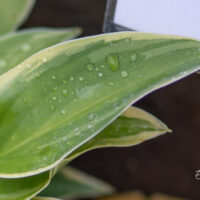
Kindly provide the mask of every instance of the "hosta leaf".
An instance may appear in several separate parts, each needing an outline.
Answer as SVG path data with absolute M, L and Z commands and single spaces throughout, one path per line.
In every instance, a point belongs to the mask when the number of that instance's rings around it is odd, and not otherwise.
M 109 146 L 125 146 L 134 145 L 159 135 L 169 130 L 164 124 L 151 115 L 140 109 L 132 107 L 130 107 L 126 112 L 112 123 L 98 135 L 92 139 L 69 156 L 62 164 L 63 165 L 69 162 L 81 154 L 92 149 Z M 12 200 L 15 200 L 15 198 L 23 199 L 25 197 L 30 197 L 33 195 L 38 193 L 48 185 L 54 173 L 57 169 L 50 171 L 43 174 L 36 175 L 33 177 L 29 177 L 17 179 L 0 179 L 0 200 L 4 200 L 6 194 L 9 194 L 7 198 L 11 197 Z M 72 195 L 72 186 L 70 186 L 71 192 L 70 194 L 67 193 L 70 192 L 66 190 L 67 185 L 66 184 L 70 182 L 67 181 L 65 176 L 65 183 L 62 188 L 58 191 L 53 190 L 51 191 L 57 192 L 61 192 L 65 191 L 65 196 Z M 56 176 L 52 183 L 45 193 L 51 190 L 51 188 L 58 182 L 54 180 L 60 181 L 60 178 Z M 51 194 L 47 195 L 53 196 L 52 192 Z M 83 193 L 86 193 L 85 189 Z M 60 168 L 60 166 L 57 167 Z
M 72 153 L 64 160 L 65 164 L 69 162 L 80 155 L 90 150 L 98 148 L 107 147 L 120 147 L 131 146 L 139 144 L 147 140 L 151 139 L 167 132 L 172 132 L 162 122 L 150 114 L 146 112 L 141 109 L 135 107 L 131 107 L 126 111 L 118 118 L 102 131 L 102 132 Z
M 42 28 L 38 29 L 34 28 L 35 29 L 28 29 L 24 31 L 21 31 L 7 35 L 3 37 L 0 37 L 0 75 L 6 72 L 22 62 L 23 61 L 34 54 L 35 53 L 45 48 L 65 40 L 68 40 L 73 38 L 79 35 L 81 31 L 79 28 L 54 29 L 46 28 Z
M 28 199 L 33 196 L 34 196 L 38 193 L 45 187 L 49 184 L 50 178 L 50 172 L 46 172 L 35 176 L 25 178 L 17 179 L 0 179 L 0 200 L 24 200 Z
M 45 50 L 33 56 L 18 66 L 4 74 L 0 78 L 0 177 L 22 177 L 32 175 L 46 171 L 58 165 L 65 157 L 95 136 L 122 113 L 129 106 L 147 94 L 157 89 L 180 79 L 200 69 L 200 61 L 199 54 L 200 42 L 195 40 L 180 37 L 128 32 L 122 32 L 91 37 L 64 43 Z
M 0 25 L 1 23 L 0 30 L 0 35 L 4 34 L 11 31 L 15 29 L 25 20 L 32 8 L 34 4 L 35 0 L 1 0 L 0 3 Z
M 38 195 L 41 196 L 45 196 L 59 198 L 63 199 L 67 198 L 68 199 L 81 198 L 85 198 L 94 197 L 112 194 L 114 190 L 111 186 L 106 183 L 86 174 L 75 169 L 70 167 L 66 167 L 68 168 L 64 168 L 55 175 L 52 180 L 51 184 L 43 191 Z

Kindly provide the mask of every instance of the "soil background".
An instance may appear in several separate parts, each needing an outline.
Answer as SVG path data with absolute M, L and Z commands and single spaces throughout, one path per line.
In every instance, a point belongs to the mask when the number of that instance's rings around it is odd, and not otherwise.
M 151 194 L 157 192 L 183 197 L 194 200 L 200 200 L 200 181 L 195 180 L 195 171 L 200 169 L 200 86 L 200 75 L 195 74 L 172 85 L 152 93 L 136 104 L 139 107 L 143 108 L 156 116 L 166 123 L 173 131 L 173 133 L 162 136 L 134 147 L 124 148 L 110 148 L 95 150 L 84 155 L 73 161 L 72 165 L 108 182 L 117 188 L 119 192 L 135 190 L 141 190 L 147 194 Z M 62 27 L 81 26 L 84 31 L 82 36 L 94 35 L 102 33 L 102 26 L 106 4 L 106 0 L 37 0 L 36 5 L 27 21 L 21 28 L 37 26 Z

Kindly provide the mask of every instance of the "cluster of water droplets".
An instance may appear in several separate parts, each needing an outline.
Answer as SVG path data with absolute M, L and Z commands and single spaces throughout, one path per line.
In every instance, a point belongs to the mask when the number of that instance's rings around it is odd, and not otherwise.
M 121 78 L 126 79 L 129 75 L 129 73 L 127 69 L 122 66 L 120 66 L 120 58 L 117 54 L 113 53 L 115 54 L 108 54 L 105 58 L 105 63 L 104 63 L 97 65 L 93 64 L 92 62 L 87 64 L 84 69 L 91 74 L 95 73 L 97 77 L 102 78 L 106 75 L 109 75 L 110 73 L 114 73 L 116 72 Z M 87 79 L 83 76 L 76 77 L 75 75 L 70 75 L 67 79 L 63 79 L 62 82 L 62 87 L 60 90 L 58 86 L 53 87 L 53 91 L 55 92 L 60 91 L 63 97 L 65 98 L 69 96 L 70 95 L 78 96 L 77 92 L 76 90 L 72 91 L 67 89 L 67 84 L 74 81 L 78 81 L 83 84 L 86 83 Z M 94 125 L 94 120 L 96 119 L 97 115 L 94 113 L 89 113 L 87 117 L 88 123 L 86 128 L 91 129 Z M 51 110 L 54 111 L 56 110 L 56 104 L 59 100 L 58 96 L 53 94 L 49 102 L 51 103 Z M 130 63 L 136 62 L 136 61 L 138 57 L 136 53 L 133 53 L 129 58 Z M 73 126 L 75 135 L 76 136 L 80 135 L 81 131 L 81 128 L 77 126 Z M 61 109 L 60 112 L 64 115 L 68 113 L 65 109 Z M 116 109 L 117 109 L 121 106 L 117 103 L 112 106 Z M 52 75 L 51 78 L 54 81 L 58 80 L 57 79 L 56 75 Z M 107 83 L 111 86 L 114 86 L 115 84 L 114 82 L 110 81 Z M 110 43 L 110 47 L 114 47 L 115 45 L 114 43 Z M 43 62 L 47 62 L 47 61 L 44 57 L 42 60 Z M 72 126 L 72 122 L 69 122 L 68 126 Z M 73 101 L 75 102 L 77 99 L 74 97 Z M 130 40 L 128 39 L 124 42 L 129 42 Z M 109 103 L 111 102 L 108 99 Z

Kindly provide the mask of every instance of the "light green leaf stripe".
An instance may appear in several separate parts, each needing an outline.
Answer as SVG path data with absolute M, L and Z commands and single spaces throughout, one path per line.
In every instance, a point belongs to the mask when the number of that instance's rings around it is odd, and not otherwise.
M 1 23 L 0 30 L 0 35 L 13 31 L 15 29 L 25 21 L 31 10 L 34 4 L 35 0 L 1 0 L 0 3 L 0 25 Z
M 33 56 L 18 66 L 4 74 L 0 78 L 0 176 L 9 178 L 29 176 L 46 171 L 56 166 L 68 155 L 95 136 L 127 109 L 130 105 L 149 93 L 180 79 L 200 69 L 200 54 L 199 50 L 200 46 L 200 42 L 195 40 L 179 37 L 130 32 L 124 32 L 101 35 L 67 42 L 47 49 Z
M 0 37 L 0 75 L 6 72 L 22 62 L 23 61 L 34 54 L 35 53 L 43 49 L 63 41 L 72 39 L 76 37 L 81 33 L 81 29 L 77 28 L 56 29 L 48 28 L 31 28 L 33 29 L 28 29 L 14 33 L 12 33 L 3 37 Z
M 6 195 L 8 200 L 25 199 L 32 196 L 37 194 L 46 187 L 57 170 L 81 154 L 92 149 L 109 146 L 125 146 L 134 145 L 146 140 L 150 139 L 163 133 L 168 131 L 167 127 L 153 116 L 138 108 L 130 107 L 126 112 L 112 123 L 98 135 L 92 139 L 73 153 L 63 162 L 58 167 L 53 170 L 31 177 L 22 178 L 18 179 L 0 179 L 0 200 L 4 200 Z M 63 196 L 61 193 L 65 190 L 65 196 L 69 195 L 65 187 L 69 182 L 65 179 L 65 184 L 63 183 L 60 191 L 54 190 L 53 191 L 60 194 L 55 197 L 59 196 Z M 47 189 L 44 194 L 47 194 L 56 183 L 54 180 L 60 179 L 56 174 L 55 179 L 52 180 L 52 184 Z M 71 195 L 75 188 L 70 187 Z M 88 191 L 82 190 L 84 194 Z M 53 196 L 52 193 L 47 196 Z
M 56 174 L 53 178 L 51 184 L 43 191 L 38 195 L 41 196 L 53 197 L 57 198 L 66 199 L 89 198 L 101 196 L 113 194 L 114 190 L 115 189 L 108 184 L 91 176 L 71 167 L 65 167 Z
M 135 107 L 131 107 L 122 114 L 122 115 L 113 122 L 99 134 L 95 137 L 79 148 L 67 157 L 63 162 L 67 164 L 75 158 L 88 151 L 99 148 L 106 147 L 125 147 L 130 146 L 137 145 L 145 141 L 161 135 L 167 132 L 171 132 L 171 130 L 164 124 L 159 120 L 152 115 L 148 113 L 141 109 Z

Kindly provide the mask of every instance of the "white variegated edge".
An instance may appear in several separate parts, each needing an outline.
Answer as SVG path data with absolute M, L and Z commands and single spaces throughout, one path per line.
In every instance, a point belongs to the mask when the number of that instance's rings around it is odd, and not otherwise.
M 129 31 L 127 32 L 123 32 L 103 34 L 96 36 L 92 36 L 83 38 L 60 43 L 56 45 L 50 47 L 38 52 L 22 63 L 23 67 L 19 67 L 17 66 L 9 71 L 11 76 L 8 78 L 6 73 L 1 76 L 0 85 L 0 89 L 2 84 L 3 83 L 8 82 L 12 79 L 16 77 L 20 72 L 26 68 L 26 63 L 29 62 L 29 63 L 36 58 L 39 59 L 44 57 L 44 54 L 48 58 L 46 55 L 50 48 L 52 51 L 57 47 L 58 52 L 62 50 L 67 46 L 69 51 L 70 48 L 72 54 L 80 50 L 81 50 L 80 45 L 86 45 L 92 42 L 95 42 L 103 40 L 107 42 L 112 41 L 118 40 L 129 37 L 133 40 L 150 39 L 165 39 L 163 38 L 170 39 L 168 38 L 175 39 L 191 39 L 192 38 L 169 35 L 153 34 L 149 33 L 133 32 Z M 123 113 L 134 103 L 135 103 L 139 100 L 144 97 L 148 94 L 158 89 L 162 88 L 171 84 L 190 75 L 190 74 L 194 73 L 200 69 L 200 66 L 196 66 L 194 69 L 190 69 L 186 71 L 182 74 L 175 75 L 171 80 L 166 81 L 162 79 L 159 84 L 151 88 L 151 90 L 148 89 L 140 95 L 133 101 L 132 101 L 112 119 L 105 124 L 102 128 L 84 141 L 77 145 L 61 157 L 55 162 L 50 165 L 43 168 L 39 168 L 39 169 L 23 173 L 9 174 L 0 174 L 0 178 L 19 178 L 31 176 L 50 170 L 56 166 L 69 155 L 78 148 L 87 142 L 94 137 Z M 80 43 L 77 45 L 78 41 Z

